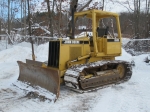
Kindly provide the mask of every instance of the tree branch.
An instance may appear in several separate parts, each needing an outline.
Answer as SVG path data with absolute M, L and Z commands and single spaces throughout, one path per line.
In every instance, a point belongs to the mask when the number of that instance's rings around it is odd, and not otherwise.
M 134 11 L 131 7 L 129 3 L 129 1 L 127 1 L 127 3 L 129 7 L 125 6 L 122 2 L 116 1 L 115 2 L 121 5 L 127 9 L 130 14 L 132 10 L 133 11 Z M 130 10 L 131 10 L 131 11 L 130 12 Z
M 89 0 L 83 7 L 78 10 L 80 12 L 81 11 L 86 7 L 93 1 L 91 0 Z

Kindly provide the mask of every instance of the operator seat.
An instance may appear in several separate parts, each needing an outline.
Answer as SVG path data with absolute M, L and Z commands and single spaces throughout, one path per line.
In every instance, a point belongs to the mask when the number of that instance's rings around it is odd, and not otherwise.
M 106 37 L 106 36 L 108 33 L 109 27 L 108 26 L 105 28 L 101 28 L 97 27 L 97 37 Z

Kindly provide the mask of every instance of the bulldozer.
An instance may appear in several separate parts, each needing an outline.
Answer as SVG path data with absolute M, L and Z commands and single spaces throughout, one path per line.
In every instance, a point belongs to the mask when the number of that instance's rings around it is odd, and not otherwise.
M 119 18 L 119 14 L 100 10 L 93 9 L 85 11 L 73 13 L 72 18 L 72 23 L 70 33 L 68 33 L 70 39 L 57 38 L 57 40 L 50 40 L 49 42 L 48 57 L 48 61 L 44 62 L 40 62 L 26 59 L 26 63 L 17 60 L 19 67 L 19 71 L 20 71 L 18 80 L 29 83 L 32 85 L 37 85 L 48 90 L 53 93 L 58 97 L 60 90 L 60 85 L 65 84 L 68 88 L 78 92 L 82 93 L 99 89 L 109 85 L 115 84 L 119 84 L 127 81 L 131 78 L 132 72 L 131 64 L 129 62 L 120 60 L 115 60 L 115 57 L 121 56 L 121 48 L 122 48 L 121 44 L 122 42 L 120 25 Z M 91 36 L 86 31 L 84 36 L 78 37 L 75 34 L 75 28 L 76 30 L 75 23 L 81 17 L 86 17 L 91 20 L 92 29 Z M 101 21 L 105 18 L 114 18 L 116 27 L 116 32 L 117 36 L 110 35 L 108 27 L 100 27 Z

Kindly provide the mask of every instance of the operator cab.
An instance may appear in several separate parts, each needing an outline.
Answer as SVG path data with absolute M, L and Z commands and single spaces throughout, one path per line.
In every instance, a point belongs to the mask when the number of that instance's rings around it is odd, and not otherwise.
M 82 37 L 84 36 L 89 38 L 90 44 L 90 51 L 96 53 L 94 54 L 99 54 L 99 56 L 113 55 L 117 56 L 116 55 L 120 56 L 121 54 L 121 34 L 120 27 L 119 18 L 118 14 L 110 12 L 107 12 L 99 10 L 90 10 L 86 11 L 80 12 L 75 13 L 76 26 L 75 27 L 75 33 L 76 37 Z

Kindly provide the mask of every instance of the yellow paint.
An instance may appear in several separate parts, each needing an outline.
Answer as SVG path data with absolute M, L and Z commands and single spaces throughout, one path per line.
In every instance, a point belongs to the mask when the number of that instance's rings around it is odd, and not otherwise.
M 49 67 L 47 68 L 58 70 L 61 78 L 61 82 L 63 82 L 63 77 L 66 70 L 70 67 L 77 64 L 81 64 L 93 62 L 103 60 L 114 60 L 116 56 L 120 56 L 121 54 L 121 34 L 119 18 L 118 14 L 115 13 L 98 10 L 92 9 L 94 10 L 91 10 L 80 12 L 75 13 L 75 19 L 80 16 L 85 16 L 91 19 L 92 19 L 92 26 L 93 38 L 92 36 L 93 41 L 90 41 L 89 38 L 90 37 L 84 36 L 80 38 L 65 40 L 60 39 L 56 41 L 60 41 L 59 64 L 59 67 L 57 68 Z M 117 40 L 113 38 L 114 39 L 108 39 L 106 35 L 102 37 L 98 37 L 97 34 L 97 27 L 99 23 L 99 20 L 103 19 L 101 18 L 105 18 L 108 17 L 114 17 L 116 20 L 117 24 L 118 36 Z M 88 74 L 87 78 L 92 76 Z M 93 42 L 93 44 L 89 43 L 92 42 Z M 44 65 L 43 67 L 45 67 Z
M 87 75 L 83 77 L 87 79 L 93 77 L 93 75 L 91 74 Z
M 46 66 L 43 62 L 42 65 L 42 67 L 45 68 L 47 68 L 47 64 Z

